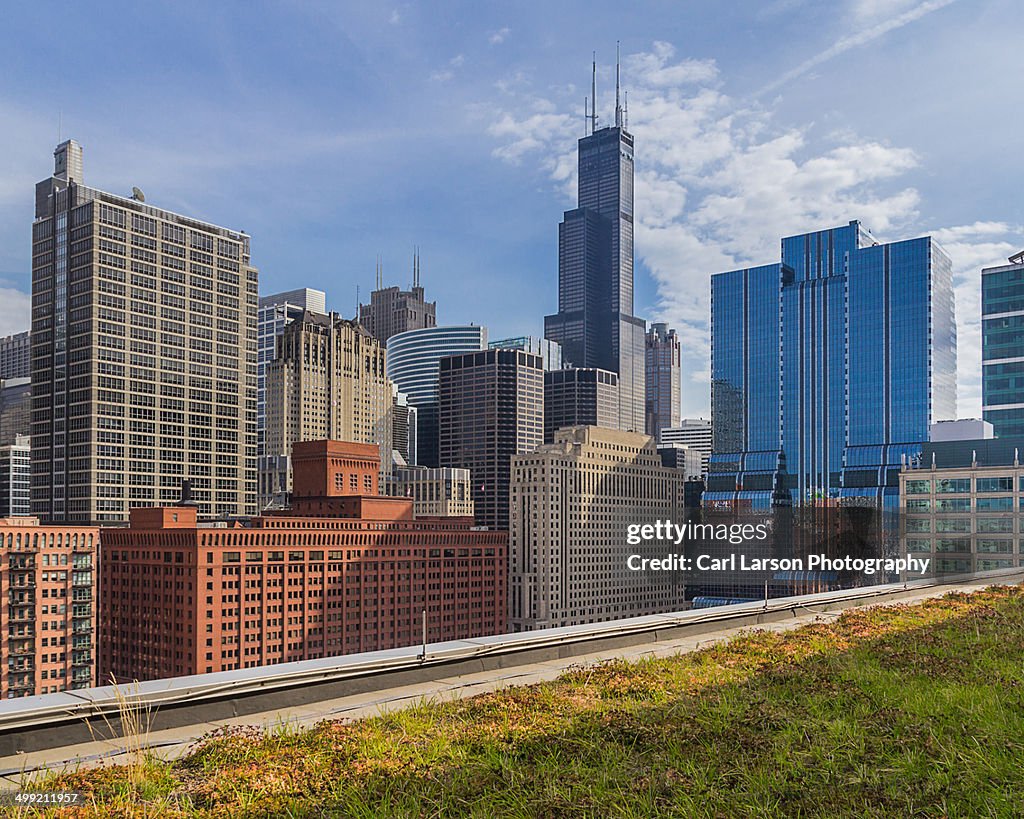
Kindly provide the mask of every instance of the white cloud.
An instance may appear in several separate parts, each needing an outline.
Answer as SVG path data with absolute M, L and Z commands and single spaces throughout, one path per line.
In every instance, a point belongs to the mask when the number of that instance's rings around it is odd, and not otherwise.
M 637 144 L 635 248 L 638 262 L 645 264 L 657 283 L 657 304 L 636 306 L 637 312 L 676 326 L 684 344 L 684 415 L 707 413 L 708 400 L 710 273 L 778 260 L 780 237 L 859 220 L 881 239 L 896 239 L 925 234 L 918 224 L 919 194 L 903 177 L 922 162 L 915 151 L 846 133 L 812 136 L 812 126 L 779 125 L 767 111 L 743 106 L 716 88 L 717 70 L 713 63 L 696 69 L 688 60 L 673 64 L 671 46 L 657 42 L 648 53 L 629 56 L 625 62 L 633 114 L 629 123 Z M 494 155 L 511 162 L 537 161 L 570 202 L 575 198 L 575 144 L 581 130 L 573 99 L 552 100 L 518 91 L 492 117 L 488 131 L 498 142 Z M 960 348 L 961 411 L 978 404 L 976 338 L 977 298 L 971 301 L 980 266 L 1003 258 L 1012 250 L 1005 240 L 1006 224 L 981 222 L 931 231 L 952 255 L 956 267 Z
M 4 336 L 25 331 L 31 327 L 31 295 L 20 290 L 8 286 L 4 283 L 0 283 L 0 301 L 4 306 L 0 314 L 0 336 Z
M 766 85 L 758 92 L 758 96 L 774 91 L 795 79 L 806 74 L 818 66 L 854 48 L 865 45 L 891 31 L 913 22 L 928 14 L 951 4 L 956 0 L 929 0 L 918 4 L 911 8 L 838 40 L 833 45 L 801 63 L 797 66 Z M 894 0 L 869 0 L 856 5 L 889 13 L 895 12 L 908 4 Z M 871 11 L 871 19 L 878 11 Z
M 507 37 L 511 33 L 511 29 L 507 27 L 502 27 L 502 28 L 490 34 L 488 40 L 491 45 L 497 45 L 503 43 Z
M 401 23 L 402 17 L 400 11 L 396 8 L 391 11 L 389 18 L 389 23 L 392 25 L 397 25 Z

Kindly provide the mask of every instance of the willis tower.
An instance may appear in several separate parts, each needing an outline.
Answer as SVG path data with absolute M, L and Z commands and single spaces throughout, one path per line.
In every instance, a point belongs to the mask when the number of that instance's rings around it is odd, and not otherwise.
M 545 337 L 561 344 L 564 358 L 574 367 L 607 369 L 619 375 L 619 429 L 643 433 L 645 428 L 645 320 L 633 316 L 634 138 L 626 129 L 626 113 L 619 100 L 619 68 L 616 64 L 615 126 L 597 128 L 596 102 L 588 118 L 588 134 L 578 141 L 578 208 L 565 212 L 559 228 L 559 312 L 545 317 Z M 596 100 L 596 64 L 595 60 L 591 99 Z

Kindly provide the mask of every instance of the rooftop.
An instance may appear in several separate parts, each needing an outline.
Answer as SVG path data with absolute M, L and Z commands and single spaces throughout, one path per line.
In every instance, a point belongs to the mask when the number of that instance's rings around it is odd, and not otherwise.
M 87 816 L 121 815 L 145 808 L 147 815 L 380 815 L 711 816 L 764 815 L 1011 815 L 1024 795 L 1019 769 L 1024 761 L 1024 587 L 981 584 L 938 597 L 924 589 L 899 603 L 830 612 L 824 594 L 817 605 L 803 604 L 802 627 L 749 630 L 726 641 L 714 633 L 682 655 L 666 644 L 633 660 L 578 658 L 556 678 L 454 701 L 445 696 L 356 721 L 318 719 L 311 727 L 262 730 L 236 722 L 207 736 L 176 761 L 130 752 L 128 765 L 73 769 L 34 785 L 34 789 L 81 791 Z M 495 678 L 517 679 L 508 669 Z

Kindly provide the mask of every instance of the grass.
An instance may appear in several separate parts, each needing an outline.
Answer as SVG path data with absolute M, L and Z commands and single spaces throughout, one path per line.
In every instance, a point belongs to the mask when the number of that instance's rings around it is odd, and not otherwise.
M 534 816 L 538 817 L 931 816 L 1018 816 L 1024 801 L 1024 589 L 1004 587 L 922 603 L 858 610 L 784 634 L 756 631 L 708 649 L 677 657 L 579 668 L 552 682 L 446 703 L 427 704 L 352 723 L 326 722 L 308 731 L 263 733 L 252 729 L 211 735 L 190 756 L 173 763 L 150 762 L 132 774 L 116 766 L 51 776 L 44 788 L 83 790 L 88 806 L 62 815 L 93 816 Z

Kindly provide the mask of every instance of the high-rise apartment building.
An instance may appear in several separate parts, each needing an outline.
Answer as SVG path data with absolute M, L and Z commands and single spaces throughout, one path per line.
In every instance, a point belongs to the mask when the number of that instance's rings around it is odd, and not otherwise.
M 12 444 L 18 436 L 31 435 L 32 411 L 32 390 L 30 378 L 12 378 L 0 380 L 0 445 Z
M 257 408 L 258 442 L 258 455 L 264 455 L 265 414 L 265 378 L 267 365 L 276 357 L 277 341 L 286 326 L 296 319 L 301 318 L 306 311 L 326 315 L 326 296 L 324 292 L 307 288 L 302 288 L 261 297 L 259 301 L 258 316 Z
M 645 362 L 646 368 L 646 433 L 658 439 L 662 429 L 678 427 L 681 419 L 681 345 L 677 334 L 664 323 L 654 323 L 646 334 Z
M 474 530 L 469 518 L 415 520 L 412 499 L 379 495 L 380 462 L 376 446 L 333 441 L 300 442 L 293 448 L 294 490 L 291 509 L 253 519 L 251 526 L 227 528 L 198 524 L 193 506 L 132 510 L 132 527 L 103 529 L 100 679 L 143 680 L 267 665 L 418 644 L 422 638 L 422 612 L 427 611 L 427 641 L 436 642 L 499 634 L 506 630 L 507 534 Z
M 666 544 L 628 545 L 627 530 L 630 525 L 683 519 L 684 481 L 682 472 L 662 465 L 652 437 L 588 426 L 559 430 L 554 443 L 512 458 L 511 513 L 509 540 L 509 580 L 510 626 L 513 632 L 597 622 L 685 609 L 683 572 L 630 570 L 629 556 L 665 558 Z
M 558 370 L 563 368 L 561 348 L 559 344 L 548 339 L 531 336 L 518 336 L 492 341 L 487 344 L 489 349 L 513 349 L 520 350 L 541 356 L 542 364 L 545 371 Z
M 544 372 L 544 443 L 553 443 L 556 430 L 566 427 L 587 425 L 618 429 L 619 418 L 618 377 L 616 373 L 595 368 L 577 368 Z
M 29 330 L 16 334 L 0 337 L 0 380 L 8 379 L 31 378 L 31 343 Z
M 16 516 L 26 516 L 30 514 L 30 457 L 31 449 L 29 435 L 16 436 L 11 444 L 0 445 L 0 518 Z
M 532 451 L 543 442 L 544 420 L 544 373 L 540 356 L 516 350 L 487 350 L 448 357 L 440 361 L 440 460 L 442 466 L 468 469 L 472 475 L 476 523 L 500 531 L 508 528 L 510 463 L 514 455 Z
M 35 517 L 0 518 L 0 559 L 4 568 L 0 576 L 0 697 L 5 699 L 93 687 L 98 682 L 95 672 L 96 586 L 94 581 L 95 559 L 99 544 L 99 530 L 94 527 L 43 526 Z
M 987 268 L 982 271 L 982 363 L 983 419 L 992 423 L 996 437 L 1024 437 L 1024 315 L 1024 251 L 1011 257 L 1008 265 Z
M 710 419 L 697 418 L 695 419 L 684 419 L 675 427 L 663 429 L 658 437 L 659 444 L 681 444 L 699 452 L 701 456 L 701 474 L 706 476 L 708 472 L 708 466 L 713 444 L 713 438 L 712 423 Z
M 148 205 L 139 190 L 129 199 L 84 186 L 81 147 L 71 139 L 56 147 L 54 175 L 37 184 L 33 229 L 32 407 L 32 512 L 47 521 L 119 523 L 127 521 L 130 507 L 160 504 L 177 495 L 183 476 L 191 478 L 201 516 L 252 515 L 256 508 L 256 419 L 257 271 L 251 266 L 249 236 Z
M 308 311 L 285 327 L 279 339 L 277 356 L 267 367 L 267 399 L 265 455 L 261 460 L 260 489 L 260 508 L 284 506 L 286 495 L 291 489 L 287 460 L 295 442 L 328 439 L 377 445 L 384 469 L 390 469 L 392 442 L 391 422 L 393 406 L 392 386 L 386 375 L 385 347 L 357 322 L 344 319 L 334 313 L 327 315 Z M 280 483 L 283 461 L 284 485 Z
M 420 261 L 418 251 L 414 256 L 411 290 L 403 291 L 397 286 L 383 287 L 381 264 L 378 260 L 377 275 L 377 288 L 371 292 L 370 304 L 359 305 L 359 320 L 375 338 L 385 344 L 392 336 L 409 331 L 436 327 L 436 302 L 426 303 L 424 289 L 420 283 Z
M 387 340 L 387 375 L 408 398 L 409 404 L 417 409 L 417 464 L 434 468 L 440 465 L 438 449 L 439 441 L 438 393 L 439 383 L 439 362 L 444 357 L 487 348 L 487 328 L 475 325 L 424 328 L 397 334 Z
M 616 99 L 615 126 L 598 129 L 596 113 L 590 118 L 590 133 L 578 141 L 578 208 L 566 212 L 559 227 L 559 293 L 557 314 L 546 316 L 544 336 L 561 344 L 563 357 L 574 366 L 611 370 L 619 375 L 620 417 L 618 427 L 642 433 L 645 428 L 645 320 L 633 316 L 634 302 L 634 138 L 626 129 L 623 111 Z
M 850 225 L 782 239 L 782 262 L 712 276 L 712 411 L 714 444 L 705 502 L 749 502 L 755 509 L 781 503 L 799 504 L 835 498 L 859 498 L 885 509 L 897 508 L 900 470 L 903 458 L 919 455 L 933 421 L 956 416 L 956 349 L 951 260 L 930 236 L 882 245 L 855 220 Z
M 401 467 L 394 469 L 387 482 L 387 495 L 411 498 L 413 502 L 413 511 L 416 518 L 431 517 L 474 517 L 474 504 L 472 498 L 472 479 L 469 470 L 452 468 Z

